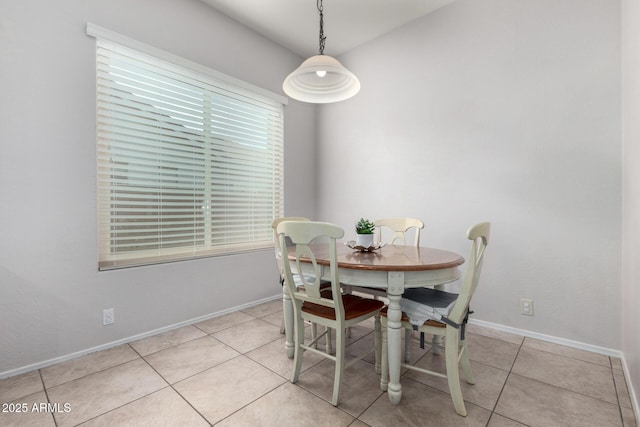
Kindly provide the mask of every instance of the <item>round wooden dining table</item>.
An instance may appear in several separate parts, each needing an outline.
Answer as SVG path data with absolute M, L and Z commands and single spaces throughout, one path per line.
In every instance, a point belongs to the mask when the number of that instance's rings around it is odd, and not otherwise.
M 434 287 L 455 281 L 460 277 L 461 273 L 458 267 L 464 263 L 464 257 L 454 252 L 434 248 L 396 245 L 387 245 L 377 250 L 369 252 L 361 252 L 339 243 L 336 248 L 339 280 L 344 285 L 372 288 L 384 290 L 389 301 L 387 316 L 389 376 L 389 384 L 381 384 L 381 388 L 387 390 L 389 399 L 392 404 L 399 404 L 402 394 L 400 379 L 402 348 L 401 338 L 402 334 L 400 301 L 405 289 L 415 287 Z M 285 318 L 286 346 L 288 356 L 293 358 L 293 310 L 289 294 L 284 290 L 283 295 Z M 330 280 L 330 258 L 328 245 L 311 246 L 318 264 L 322 266 L 322 279 Z M 302 265 L 303 274 L 311 273 Z

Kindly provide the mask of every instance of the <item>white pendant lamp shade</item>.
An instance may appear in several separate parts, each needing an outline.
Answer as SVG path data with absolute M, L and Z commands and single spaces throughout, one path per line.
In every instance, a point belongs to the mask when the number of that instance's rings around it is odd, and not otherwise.
M 283 90 L 290 97 L 300 101 L 312 103 L 330 103 L 345 100 L 357 94 L 360 89 L 360 83 L 356 76 L 348 70 L 336 59 L 328 55 L 320 54 L 311 57 L 304 61 L 298 68 L 288 75 L 283 84 Z
M 316 0 L 320 19 L 319 32 L 319 54 L 311 57 L 304 61 L 298 68 L 288 75 L 283 84 L 283 90 L 290 97 L 300 101 L 312 103 L 329 103 L 341 101 L 350 98 L 360 91 L 360 83 L 353 73 L 343 67 L 341 63 L 331 56 L 324 55 L 324 46 L 325 46 L 323 4 L 322 0 Z

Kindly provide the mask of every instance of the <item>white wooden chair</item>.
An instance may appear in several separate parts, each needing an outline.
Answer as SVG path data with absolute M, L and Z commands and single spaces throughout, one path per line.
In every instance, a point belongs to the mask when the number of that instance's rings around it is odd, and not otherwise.
M 376 226 L 375 233 L 375 239 L 376 243 L 384 242 L 388 244 L 395 244 L 410 245 L 418 247 L 420 242 L 420 233 L 424 226 L 423 221 L 415 218 L 384 218 L 373 221 Z M 386 297 L 386 291 L 370 288 L 363 288 L 360 287 L 351 289 L 358 292 L 372 295 L 375 298 Z M 405 344 L 404 359 L 407 363 L 410 359 L 410 352 L 412 332 L 410 329 L 405 332 Z M 412 233 L 412 239 L 407 244 L 407 236 Z
M 373 221 L 376 227 L 375 232 L 375 242 L 377 243 L 398 244 L 407 245 L 406 239 L 408 231 L 413 233 L 413 238 L 409 244 L 418 248 L 420 240 L 420 231 L 424 228 L 424 224 L 421 220 L 413 218 L 386 218 Z M 386 297 L 386 291 L 370 288 L 362 288 L 353 288 L 360 292 L 369 294 L 375 297 Z
M 388 240 L 388 243 L 394 244 L 399 243 L 403 245 L 411 245 L 417 247 L 419 246 L 420 238 L 420 231 L 424 228 L 424 224 L 421 220 L 413 218 L 385 218 L 373 221 L 376 226 L 375 234 L 376 236 L 376 242 L 380 243 L 384 240 Z M 413 240 L 408 244 L 406 240 L 407 234 L 411 230 L 413 234 Z M 387 231 L 391 233 L 390 239 L 383 239 L 383 236 Z
M 274 240 L 274 248 L 276 261 L 280 272 L 280 284 L 282 285 L 283 299 L 283 317 L 281 324 L 280 333 L 285 335 L 285 318 L 289 319 L 288 325 L 293 325 L 293 312 L 289 294 L 284 284 L 284 274 L 282 262 L 283 251 L 276 231 L 279 224 L 285 221 L 310 221 L 310 219 L 303 217 L 281 217 L 273 220 L 272 225 Z M 329 329 L 327 336 L 325 350 L 329 353 L 333 353 L 331 338 L 331 332 Z M 303 284 L 298 274 L 294 274 L 293 278 L 298 287 L 304 288 Z M 317 325 L 312 323 L 311 326 L 312 338 L 317 337 Z M 329 287 L 329 282 L 323 280 L 320 286 L 324 289 Z M 293 335 L 291 331 L 287 336 L 287 341 L 291 343 Z M 308 280 L 313 280 L 313 277 L 308 277 Z
M 344 231 L 336 225 L 320 222 L 298 221 L 286 221 L 279 224 L 277 228 L 281 247 L 285 245 L 285 238 L 289 237 L 295 247 L 295 262 L 284 256 L 282 261 L 286 286 L 294 307 L 294 339 L 295 343 L 294 366 L 291 382 L 297 383 L 302 365 L 304 352 L 311 351 L 335 362 L 334 386 L 331 402 L 335 407 L 338 403 L 344 368 L 375 350 L 377 365 L 380 355 L 380 311 L 384 304 L 380 301 L 358 297 L 353 295 L 343 295 L 339 280 L 336 252 L 336 240 L 344 236 Z M 345 366 L 346 328 L 353 326 L 374 316 L 376 331 L 374 349 L 355 359 Z M 312 338 L 310 343 L 305 343 L 304 324 L 305 320 L 322 325 L 335 330 L 336 342 L 336 356 L 315 349 L 314 344 L 320 337 Z M 329 271 L 331 279 L 331 294 L 327 295 L 327 290 L 321 290 L 321 285 L 322 267 L 316 263 L 313 251 L 309 245 L 312 241 L 324 246 L 329 245 L 330 257 Z M 305 290 L 299 289 L 294 280 L 293 271 L 304 271 L 312 269 L 312 275 L 300 275 Z M 301 257 L 311 261 L 311 263 L 300 261 Z M 307 281 L 309 277 L 313 277 L 314 281 Z
M 407 289 L 403 295 L 401 306 L 403 310 L 402 319 L 402 327 L 416 330 L 444 337 L 445 343 L 446 375 L 403 363 L 403 367 L 447 379 L 450 392 L 456 412 L 463 417 L 467 414 L 461 390 L 458 365 L 462 366 L 462 372 L 467 383 L 474 384 L 465 335 L 465 328 L 469 313 L 469 304 L 479 281 L 485 249 L 488 244 L 490 232 L 490 223 L 486 222 L 470 227 L 467 232 L 467 236 L 473 243 L 459 294 L 424 288 Z M 388 384 L 388 361 L 386 328 L 387 324 L 386 312 L 382 312 L 382 375 L 381 384 Z
M 282 287 L 283 297 L 288 297 L 288 293 L 284 285 L 284 274 L 282 264 L 282 251 L 279 239 L 276 231 L 279 224 L 284 221 L 311 221 L 305 217 L 281 217 L 273 220 L 272 224 L 273 234 L 273 239 L 275 256 L 280 275 L 280 284 Z M 286 306 L 283 306 L 283 318 L 281 324 L 280 333 L 283 334 L 285 333 L 285 318 L 287 310 Z

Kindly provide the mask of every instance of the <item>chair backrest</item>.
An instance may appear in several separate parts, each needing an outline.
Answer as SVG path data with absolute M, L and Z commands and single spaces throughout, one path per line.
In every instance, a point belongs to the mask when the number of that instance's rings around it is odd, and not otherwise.
M 280 223 L 277 228 L 277 233 L 279 237 L 281 247 L 285 247 L 285 240 L 288 236 L 294 246 L 289 253 L 294 256 L 294 260 L 290 259 L 287 253 L 283 254 L 282 260 L 285 282 L 296 311 L 300 310 L 302 303 L 306 301 L 335 309 L 336 320 L 344 321 L 345 317 L 338 275 L 336 247 L 336 240 L 343 237 L 345 231 L 336 225 L 324 222 L 304 221 L 286 221 Z M 317 263 L 313 250 L 320 247 L 325 247 L 329 245 L 330 263 L 330 271 L 332 298 L 326 298 L 322 296 L 320 287 L 322 272 L 322 266 Z M 294 272 L 304 272 L 305 274 L 299 274 L 303 287 L 297 287 L 293 277 Z M 310 263 L 301 261 L 302 257 L 310 261 Z M 313 268 L 310 274 L 306 273 L 309 267 Z M 313 241 L 314 245 L 310 246 Z
M 488 221 L 471 226 L 467 231 L 467 238 L 473 242 L 470 255 L 467 264 L 463 280 L 457 300 L 448 318 L 454 322 L 461 323 L 467 312 L 470 301 L 476 289 L 479 279 L 483 262 L 485 249 L 489 241 L 491 225 Z
M 424 228 L 424 224 L 421 220 L 413 218 L 385 218 L 374 221 L 376 228 L 376 241 L 381 243 L 384 226 L 392 232 L 392 235 L 389 243 L 394 244 L 398 239 L 403 243 L 401 244 L 407 245 L 406 238 L 406 232 L 413 227 L 414 238 L 412 244 L 417 247 L 419 246 L 420 238 L 420 231 Z
M 277 232 L 277 228 L 279 224 L 285 221 L 311 221 L 305 217 L 281 217 L 273 220 L 272 225 L 273 233 L 273 237 L 275 256 L 281 278 L 284 277 L 282 265 L 281 261 L 282 255 L 282 251 L 279 240 Z

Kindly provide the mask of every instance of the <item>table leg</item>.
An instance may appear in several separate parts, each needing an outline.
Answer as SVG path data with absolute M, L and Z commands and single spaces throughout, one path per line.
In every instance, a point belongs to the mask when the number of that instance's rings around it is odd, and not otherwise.
M 285 330 L 285 347 L 287 354 L 288 358 L 293 358 L 294 354 L 294 338 L 293 334 L 294 330 L 293 305 L 289 294 L 286 286 L 282 286 L 283 296 L 283 307 Z
M 387 291 L 387 295 L 389 302 L 387 314 L 387 343 L 388 349 L 389 381 L 387 388 L 388 398 L 392 404 L 396 405 L 400 402 L 402 394 L 400 382 L 401 361 L 402 353 L 402 341 L 401 337 L 402 333 L 401 317 L 402 313 L 400 306 L 401 296 L 404 290 L 404 273 L 390 272 L 388 279 L 389 283 Z

